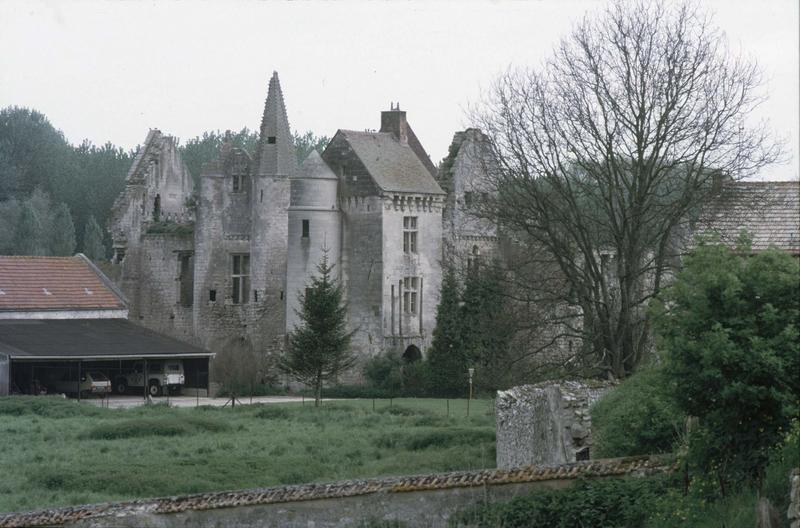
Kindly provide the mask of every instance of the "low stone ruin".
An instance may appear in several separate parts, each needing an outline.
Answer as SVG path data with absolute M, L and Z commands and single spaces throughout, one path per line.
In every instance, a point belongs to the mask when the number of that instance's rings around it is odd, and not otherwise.
M 614 383 L 597 381 L 550 381 L 537 384 L 518 386 L 505 391 L 498 391 L 496 403 L 496 424 L 497 468 L 509 468 L 530 465 L 555 465 L 590 459 L 591 450 L 591 423 L 589 409 L 592 404 L 613 387 Z

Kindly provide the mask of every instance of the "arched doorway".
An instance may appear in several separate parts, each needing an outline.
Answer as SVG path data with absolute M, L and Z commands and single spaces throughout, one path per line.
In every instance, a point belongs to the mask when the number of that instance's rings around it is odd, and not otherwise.
M 417 346 L 412 344 L 408 346 L 402 356 L 403 360 L 408 363 L 412 363 L 418 361 L 422 359 L 422 355 L 420 350 Z

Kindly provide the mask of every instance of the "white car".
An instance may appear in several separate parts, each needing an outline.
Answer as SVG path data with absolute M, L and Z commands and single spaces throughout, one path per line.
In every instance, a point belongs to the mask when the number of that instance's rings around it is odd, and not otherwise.
M 82 373 L 79 385 L 76 374 L 76 372 L 65 370 L 62 374 L 52 379 L 46 384 L 49 388 L 51 392 L 69 394 L 77 394 L 79 391 L 82 396 L 93 394 L 99 394 L 103 395 L 111 392 L 111 383 L 108 377 L 104 374 L 100 372 L 92 370 Z
M 156 360 L 147 362 L 147 371 L 146 381 L 143 373 L 144 362 L 136 362 L 132 372 L 115 377 L 114 388 L 118 394 L 123 394 L 130 388 L 141 390 L 147 384 L 149 396 L 155 396 L 178 391 L 185 381 L 183 365 L 181 360 Z

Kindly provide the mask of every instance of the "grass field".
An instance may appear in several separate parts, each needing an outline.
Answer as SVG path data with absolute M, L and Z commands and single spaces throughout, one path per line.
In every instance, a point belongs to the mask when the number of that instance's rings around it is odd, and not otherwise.
M 123 410 L 105 409 L 62 399 L 42 397 L 0 397 L 0 512 L 17 511 L 114 500 L 367 477 L 495 467 L 495 432 L 491 400 L 472 400 L 468 418 L 465 400 L 451 400 L 449 417 L 445 400 L 409 399 L 375 400 L 356 400 L 325 402 L 321 408 L 297 404 L 244 405 L 234 409 L 205 407 L 180 410 L 159 405 Z

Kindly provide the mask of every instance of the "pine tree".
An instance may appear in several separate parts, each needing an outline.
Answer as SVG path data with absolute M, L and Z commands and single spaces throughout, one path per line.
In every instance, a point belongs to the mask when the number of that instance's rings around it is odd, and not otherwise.
M 461 316 L 459 308 L 459 290 L 455 272 L 451 267 L 447 267 L 444 272 L 440 294 L 440 301 L 437 309 L 436 326 L 433 332 L 433 339 L 431 348 L 428 353 L 428 361 L 432 385 L 430 389 L 432 393 L 443 396 L 455 396 L 465 394 L 467 363 L 462 338 Z
M 65 203 L 61 203 L 56 209 L 53 217 L 51 230 L 49 234 L 49 254 L 56 256 L 73 256 L 76 246 L 75 229 L 69 209 Z
M 96 261 L 105 259 L 105 248 L 103 244 L 103 234 L 93 215 L 87 219 L 84 229 L 83 246 L 83 252 L 86 257 Z
M 510 337 L 513 333 L 507 309 L 503 279 L 503 270 L 497 262 L 487 265 L 473 267 L 466 278 L 460 317 L 463 331 L 461 335 L 464 345 L 466 360 L 475 369 L 475 385 L 479 389 L 492 392 L 505 386 L 510 377 L 509 354 Z
M 19 255 L 44 255 L 45 249 L 42 243 L 42 226 L 39 216 L 31 203 L 27 200 L 22 206 L 14 237 L 14 252 Z
M 301 308 L 298 312 L 302 323 L 290 333 L 287 353 L 280 363 L 280 368 L 295 379 L 314 388 L 315 406 L 319 406 L 321 398 L 321 390 L 324 382 L 333 379 L 346 370 L 354 366 L 356 358 L 350 347 L 352 333 L 346 330 L 346 311 L 343 300 L 343 291 L 341 285 L 332 277 L 333 265 L 328 264 L 327 250 L 317 267 L 318 275 L 312 278 L 310 286 L 300 295 Z

